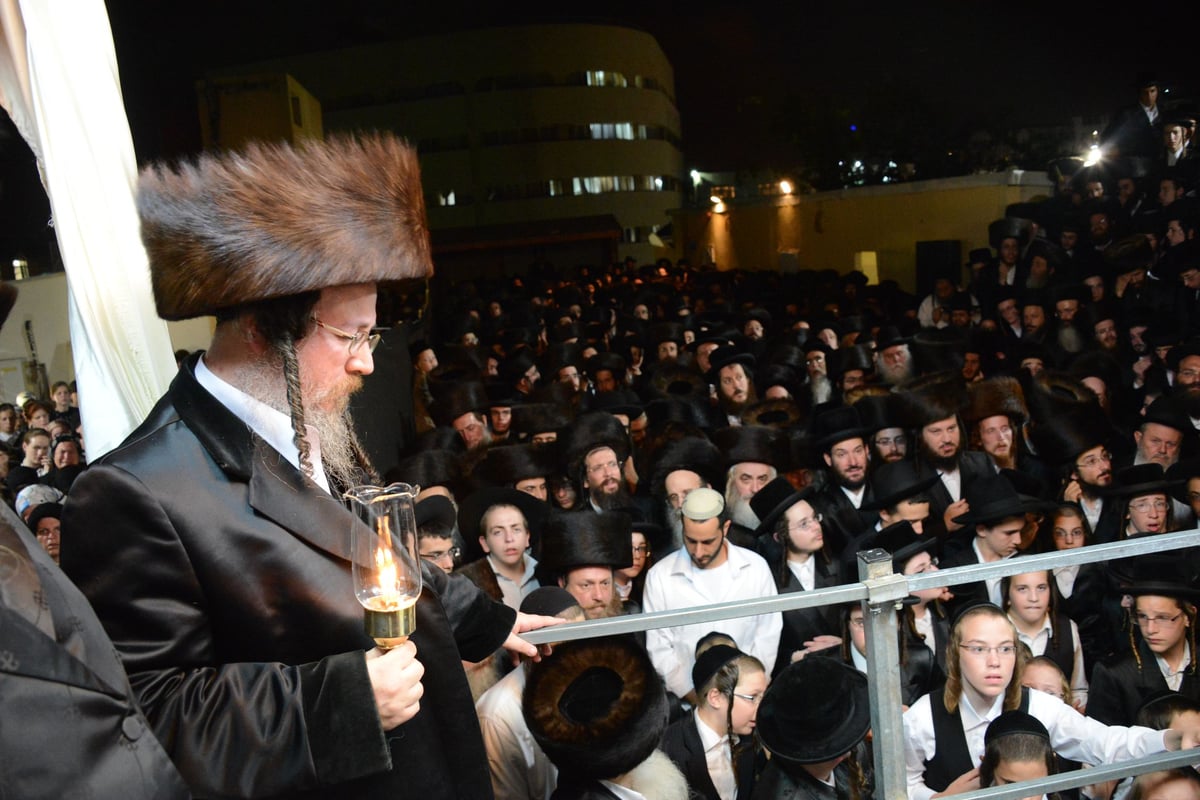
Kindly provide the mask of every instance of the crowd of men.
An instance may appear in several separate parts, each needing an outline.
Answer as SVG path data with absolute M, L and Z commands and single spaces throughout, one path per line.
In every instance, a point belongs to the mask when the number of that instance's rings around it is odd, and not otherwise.
M 947 266 L 916 296 L 853 272 L 743 272 L 659 261 L 462 284 L 435 304 L 410 352 L 412 445 L 381 477 L 365 457 L 373 442 L 347 411 L 354 391 L 377 392 L 379 286 L 431 274 L 416 154 L 393 136 L 375 135 L 203 156 L 190 165 L 148 167 L 139 181 L 139 212 L 160 317 L 217 317 L 210 348 L 190 355 L 150 416 L 124 443 L 80 472 L 62 509 L 61 573 L 15 517 L 0 524 L 6 640 L 0 680 L 21 728 L 0 725 L 4 789 L 25 796 L 344 796 L 503 797 L 870 796 L 862 607 L 814 608 L 648 632 L 540 652 L 519 635 L 547 625 L 818 589 L 856 580 L 856 553 L 880 546 L 904 574 L 1191 528 L 1200 509 L 1200 346 L 1191 311 L 1200 301 L 1200 268 L 1183 153 L 1142 177 L 1131 160 L 1113 162 L 1113 174 L 1077 169 L 1047 201 L 1020 205 L 986 227 L 992 247 Z M 1197 556 L 1187 550 L 1165 563 L 1109 564 L 915 593 L 900 632 L 910 796 L 974 789 L 984 728 L 1003 711 L 1029 711 L 1061 755 L 1094 763 L 1196 745 L 1200 729 L 1192 720 L 1131 727 L 1158 693 L 1196 702 Z M 351 587 L 354 521 L 337 498 L 351 486 L 397 480 L 420 487 L 415 513 L 423 579 L 411 640 L 390 649 L 373 647 Z M 1024 690 L 1023 646 L 1063 677 Z M 1106 181 L 1132 177 L 1137 204 L 1107 199 Z

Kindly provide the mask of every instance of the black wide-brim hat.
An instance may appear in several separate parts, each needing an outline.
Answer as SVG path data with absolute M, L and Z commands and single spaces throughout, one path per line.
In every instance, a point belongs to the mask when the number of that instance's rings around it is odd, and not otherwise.
M 724 428 L 713 432 L 712 440 L 724 457 L 722 468 L 726 470 L 739 463 L 761 463 L 774 466 L 781 454 L 779 449 L 780 433 L 775 429 L 767 426 L 751 425 Z
M 710 369 L 706 376 L 707 381 L 712 384 L 718 383 L 720 369 L 733 364 L 742 364 L 747 374 L 752 375 L 756 360 L 755 356 L 751 353 L 733 345 L 719 346 L 709 354 Z
M 1191 500 L 1188 496 L 1188 482 L 1193 478 L 1200 477 L 1200 456 L 1180 460 L 1165 471 L 1165 478 L 1172 483 L 1171 496 L 1184 505 L 1190 505 Z
M 657 494 L 663 493 L 665 480 L 670 473 L 680 470 L 695 472 L 708 486 L 723 486 L 722 454 L 715 444 L 707 439 L 696 436 L 687 436 L 664 445 L 657 453 L 652 463 L 650 488 L 652 493 Z
M 893 572 L 902 573 L 906 563 L 921 552 L 934 552 L 940 545 L 938 537 L 931 535 L 917 535 L 910 521 L 900 521 L 869 535 L 858 543 L 858 550 L 884 549 L 892 556 Z
M 966 384 L 959 370 L 925 375 L 914 379 L 893 390 L 890 396 L 891 403 L 890 411 L 898 426 L 918 431 L 928 425 L 958 414 L 966 404 L 967 399 Z
M 953 519 L 954 522 L 968 528 L 978 525 L 989 525 L 1011 517 L 1022 516 L 1027 513 L 1047 510 L 1047 504 L 1037 499 L 1020 495 L 1009 480 L 1005 476 L 997 474 L 978 478 L 970 486 L 965 494 L 970 511 Z
M 750 505 L 761 523 L 754 533 L 761 535 L 770 533 L 779 519 L 787 510 L 800 501 L 809 501 L 815 492 L 811 486 L 798 492 L 785 477 L 777 477 L 768 483 L 750 499 Z
M 566 460 L 567 473 L 577 477 L 584 466 L 587 455 L 595 450 L 607 447 L 613 450 L 618 462 L 623 462 L 630 456 L 630 446 L 627 432 L 618 419 L 611 413 L 604 411 L 590 411 L 579 416 L 560 434 L 561 450 Z
M 563 775 L 594 780 L 610 779 L 625 774 L 643 762 L 658 747 L 669 717 L 665 688 L 646 652 L 630 635 L 567 642 L 555 646 L 553 653 L 530 667 L 522 702 L 524 718 L 534 739 Z
M 483 459 L 474 469 L 473 476 L 483 483 L 495 486 L 511 486 L 517 482 L 539 477 L 547 477 L 555 473 L 555 467 L 546 450 L 530 444 L 516 444 L 490 447 Z
M 1179 479 L 1168 479 L 1162 465 L 1156 462 L 1134 465 L 1118 470 L 1114 473 L 1111 485 L 1103 489 L 1103 496 L 1122 497 L 1132 497 L 1153 494 L 1169 495 L 1184 482 Z
M 641 416 L 644 410 L 643 403 L 634 391 L 626 389 L 617 389 L 612 391 L 596 393 L 590 400 L 588 411 L 603 411 L 610 414 L 627 416 L 632 420 Z
M 428 385 L 433 401 L 429 409 L 435 423 L 440 426 L 451 426 L 455 420 L 467 413 L 484 414 L 491 404 L 483 382 L 474 380 L 458 381 L 436 381 L 430 380 Z
M 1120 593 L 1135 596 L 1150 595 L 1173 598 L 1200 606 L 1200 590 L 1197 586 L 1197 576 L 1189 559 L 1181 558 L 1181 551 L 1144 554 L 1123 559 L 1110 565 L 1110 571 L 1127 585 L 1120 587 Z
M 922 494 L 930 489 L 939 479 L 937 473 L 923 474 L 912 461 L 906 459 L 884 464 L 876 469 L 870 480 L 874 499 L 862 505 L 861 511 L 875 511 L 892 508 L 902 501 Z
M 827 451 L 837 443 L 855 438 L 865 438 L 873 431 L 862 423 L 857 408 L 852 405 L 839 405 L 817 414 L 813 417 L 811 435 L 819 451 Z
M 807 658 L 787 666 L 775 679 L 766 692 L 757 716 L 757 735 L 766 749 L 785 766 L 798 766 L 828 761 L 849 753 L 866 735 L 871 725 L 867 678 L 854 667 L 832 658 Z

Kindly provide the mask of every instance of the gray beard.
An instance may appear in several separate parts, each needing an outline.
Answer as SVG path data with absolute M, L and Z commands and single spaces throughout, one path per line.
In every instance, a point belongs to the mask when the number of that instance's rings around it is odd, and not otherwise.
M 1066 325 L 1060 327 L 1057 333 L 1057 340 L 1059 345 L 1064 352 L 1071 353 L 1077 353 L 1082 351 L 1084 347 L 1084 340 L 1078 329 L 1072 325 Z
M 828 402 L 832 394 L 832 384 L 825 374 L 819 373 L 811 377 L 810 382 L 810 389 L 812 396 L 813 404 L 819 404 Z
M 896 365 L 885 362 L 881 359 L 881 363 L 877 364 L 877 369 L 884 383 L 894 386 L 899 385 L 912 378 L 912 364 L 911 359 L 907 359 L 904 363 Z
M 681 510 L 675 509 L 669 503 L 664 502 L 664 517 L 671 537 L 672 549 L 677 549 L 683 545 L 683 532 L 682 515 Z
M 356 440 L 348 410 L 349 392 L 329 404 L 321 402 L 334 392 L 325 392 L 319 397 L 310 397 L 311 393 L 304 385 L 302 376 L 302 393 L 306 426 L 315 432 L 320 445 L 322 465 L 331 484 L 349 488 L 362 482 L 362 470 L 355 455 L 353 444 Z M 261 368 L 246 368 L 238 370 L 235 377 L 237 387 L 255 399 L 291 417 L 282 372 L 282 365 L 268 366 L 270 360 L 266 359 Z
M 730 516 L 733 522 L 751 530 L 759 528 L 760 521 L 753 510 L 748 499 L 737 496 L 729 503 Z

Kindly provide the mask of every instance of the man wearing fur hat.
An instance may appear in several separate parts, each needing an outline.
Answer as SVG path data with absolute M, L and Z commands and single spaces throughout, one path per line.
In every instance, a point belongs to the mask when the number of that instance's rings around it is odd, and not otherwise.
M 628 514 L 620 512 L 604 512 L 596 514 L 561 514 L 547 524 L 542 540 L 542 571 L 572 595 L 589 620 L 617 616 L 624 613 L 621 601 L 614 589 L 614 570 L 630 567 L 633 563 L 632 542 L 632 521 Z
M 682 506 L 684 547 L 654 564 L 647 574 L 643 597 L 644 611 L 649 612 L 685 608 L 700 605 L 769 596 L 777 593 L 770 569 L 762 557 L 727 540 L 730 522 L 722 495 L 713 489 L 701 488 L 690 492 Z M 712 628 L 706 622 L 647 631 L 647 648 L 658 672 L 675 695 L 696 703 L 690 678 L 696 641 Z M 769 673 L 774 666 L 782 625 L 780 613 L 753 616 L 722 622 L 724 631 L 742 646 L 743 650 L 759 659 Z
M 424 276 L 431 270 L 416 152 L 391 135 L 290 146 L 252 145 L 240 154 L 208 155 L 180 168 L 151 167 L 140 176 L 138 204 L 158 312 L 165 320 L 217 315 L 211 348 L 189 358 L 147 420 L 118 448 L 91 466 L 74 485 L 62 527 L 74 541 L 63 564 L 104 621 L 149 718 L 193 792 L 203 796 L 480 797 L 490 793 L 485 758 L 461 659 L 479 660 L 505 642 L 533 656 L 537 654 L 511 634 L 532 621 L 493 601 L 466 581 L 425 565 L 411 641 L 386 653 L 372 648 L 352 586 L 349 535 L 355 520 L 338 499 L 345 487 L 378 479 L 361 453 L 344 412 L 350 395 L 372 370 L 377 283 Z

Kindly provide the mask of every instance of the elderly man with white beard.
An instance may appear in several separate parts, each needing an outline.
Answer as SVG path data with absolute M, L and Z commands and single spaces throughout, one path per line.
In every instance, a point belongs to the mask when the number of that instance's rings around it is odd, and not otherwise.
M 876 372 L 881 383 L 890 386 L 897 386 L 913 378 L 913 363 L 909 345 L 910 339 L 901 335 L 900 331 L 894 326 L 884 326 L 880 330 L 876 340 Z
M 761 523 L 750 504 L 750 499 L 779 474 L 774 465 L 780 454 L 781 441 L 775 429 L 764 426 L 754 425 L 720 430 L 713 435 L 714 442 L 720 452 L 724 454 L 725 473 L 724 494 L 725 505 L 731 522 L 729 534 L 731 541 L 743 547 L 754 548 L 758 538 L 755 531 Z
M 690 436 L 667 444 L 659 452 L 652 469 L 651 492 L 665 529 L 670 533 L 669 550 L 654 554 L 659 558 L 682 546 L 682 504 L 690 492 L 700 488 L 711 488 L 721 483 L 723 477 L 720 468 L 723 457 L 715 445 L 707 439 L 696 436 Z

